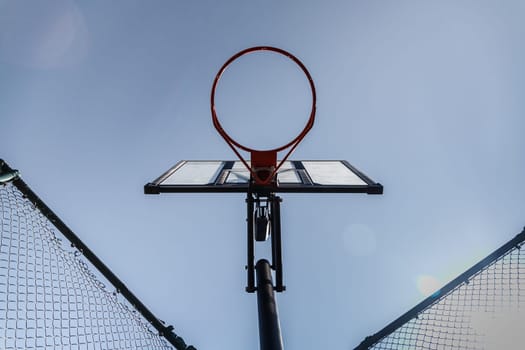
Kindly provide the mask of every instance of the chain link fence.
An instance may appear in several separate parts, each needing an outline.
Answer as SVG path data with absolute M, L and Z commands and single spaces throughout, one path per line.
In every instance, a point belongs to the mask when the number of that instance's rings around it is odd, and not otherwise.
M 523 326 L 525 322 L 525 248 L 522 248 L 525 237 L 525 230 L 495 252 L 397 320 L 375 335 L 368 338 L 356 349 L 361 350 L 367 349 L 386 350 L 430 349 L 434 350 L 449 349 L 470 349 L 502 350 L 523 349 L 524 344 Z
M 103 350 L 120 349 L 166 350 L 174 348 L 160 335 L 142 315 L 116 292 L 109 290 L 94 273 L 95 269 L 87 263 L 81 252 L 73 247 L 67 242 L 63 242 L 63 237 L 50 220 L 12 183 L 0 184 L 0 349 L 10 350 L 21 349 Z

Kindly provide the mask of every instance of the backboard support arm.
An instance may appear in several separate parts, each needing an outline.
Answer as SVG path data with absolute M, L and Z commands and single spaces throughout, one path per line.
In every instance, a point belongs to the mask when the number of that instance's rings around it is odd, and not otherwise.
M 255 271 L 254 258 L 255 254 L 254 247 L 254 222 L 253 218 L 254 208 L 254 198 L 252 193 L 248 192 L 246 197 L 247 209 L 247 263 L 246 267 L 247 273 L 247 281 L 246 292 L 251 293 L 256 292 L 255 281 Z
M 282 258 L 282 251 L 281 228 L 280 205 L 282 199 L 277 196 L 271 195 L 271 224 L 272 230 L 271 234 L 272 244 L 272 265 L 275 271 L 275 278 L 276 282 L 275 289 L 277 292 L 281 292 L 286 289 L 283 283 Z
M 282 292 L 286 289 L 283 283 L 282 254 L 280 204 L 282 200 L 281 198 L 272 193 L 264 195 L 259 193 L 248 192 L 246 197 L 247 209 L 247 261 L 246 265 L 247 275 L 247 281 L 246 292 L 253 293 L 258 289 L 255 285 L 255 241 L 263 241 L 259 238 L 263 236 L 260 232 L 255 232 L 264 228 L 259 225 L 258 215 L 260 215 L 259 209 L 262 202 L 266 203 L 269 208 L 269 236 L 271 244 L 272 262 L 271 267 L 275 272 L 275 285 L 274 290 L 278 292 Z

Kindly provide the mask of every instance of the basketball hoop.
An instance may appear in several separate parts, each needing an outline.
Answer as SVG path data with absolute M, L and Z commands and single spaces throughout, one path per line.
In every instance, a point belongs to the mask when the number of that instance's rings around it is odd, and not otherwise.
M 312 77 L 300 60 L 288 52 L 278 48 L 266 46 L 258 46 L 243 50 L 239 52 L 226 61 L 217 74 L 213 83 L 211 94 L 211 110 L 213 125 L 219 133 L 250 172 L 257 185 L 268 185 L 273 181 L 280 167 L 284 163 L 313 126 L 315 118 L 316 106 L 316 92 Z M 311 110 L 308 121 L 302 131 L 292 140 L 286 144 L 276 148 L 265 150 L 259 150 L 251 148 L 241 144 L 233 139 L 223 128 L 217 116 L 215 105 L 215 94 L 218 82 L 228 66 L 240 57 L 257 51 L 271 51 L 287 57 L 299 66 L 306 76 L 310 86 L 312 97 L 312 101 Z M 250 153 L 251 159 L 251 167 L 240 153 L 239 149 Z M 289 148 L 289 150 L 280 162 L 277 165 L 277 153 Z
M 145 185 L 143 190 L 148 194 L 173 193 L 245 193 L 247 258 L 245 267 L 247 275 L 246 292 L 257 293 L 260 349 L 283 350 L 283 345 L 277 308 L 274 292 L 283 292 L 286 288 L 283 282 L 281 219 L 281 198 L 276 193 L 354 193 L 383 194 L 383 186 L 375 182 L 344 160 L 288 160 L 290 155 L 311 129 L 314 123 L 316 109 L 316 93 L 313 81 L 305 66 L 293 55 L 279 48 L 260 46 L 242 50 L 226 61 L 217 74 L 213 83 L 211 93 L 211 110 L 213 125 L 240 160 L 240 162 L 232 160 L 183 160 L 174 165 L 155 180 Z M 305 125 L 297 136 L 280 140 L 284 145 L 277 147 L 273 143 L 269 146 L 256 144 L 256 147 L 269 149 L 257 149 L 245 146 L 232 138 L 225 130 L 218 118 L 215 105 L 216 89 L 222 75 L 232 62 L 245 55 L 259 51 L 269 51 L 284 56 L 299 66 L 306 77 L 310 86 L 312 100 L 311 109 Z M 247 133 L 249 142 L 254 142 L 255 135 L 254 131 L 260 131 L 265 126 L 269 126 L 261 135 L 265 142 L 287 126 L 276 122 L 269 122 L 267 117 L 271 117 L 268 112 L 260 114 L 261 118 L 252 117 L 265 108 L 260 100 L 275 102 L 278 98 L 260 98 L 261 93 L 256 92 L 257 103 L 249 104 L 249 109 L 240 113 L 226 113 L 252 116 L 251 124 L 247 127 L 239 127 L 239 119 L 229 124 L 223 121 L 225 126 L 233 125 Z M 256 252 L 255 243 L 270 241 L 271 249 L 271 263 L 265 259 L 260 259 L 255 263 Z M 249 96 L 244 91 L 236 92 L 228 98 L 238 98 L 236 106 L 242 106 Z M 270 77 L 269 70 L 257 69 L 258 73 L 265 73 L 258 85 L 250 83 L 255 87 L 265 87 L 264 81 L 275 81 Z M 277 152 L 287 150 L 287 154 L 277 163 Z M 241 155 L 241 151 L 250 153 L 249 162 Z M 308 108 L 297 114 L 308 114 Z M 262 122 L 256 127 L 252 121 Z M 242 77 L 248 76 L 248 72 L 243 72 Z M 280 70 L 277 79 L 282 77 Z M 239 139 L 240 134 L 233 134 Z M 274 94 L 279 97 L 285 94 Z

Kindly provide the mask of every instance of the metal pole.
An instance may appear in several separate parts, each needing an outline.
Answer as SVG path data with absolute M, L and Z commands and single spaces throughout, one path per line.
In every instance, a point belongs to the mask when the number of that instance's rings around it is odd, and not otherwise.
M 276 301 L 275 299 L 273 287 L 270 263 L 266 259 L 261 259 L 256 263 L 257 287 L 258 314 L 259 319 L 260 350 L 283 350 L 283 344 L 281 334 Z

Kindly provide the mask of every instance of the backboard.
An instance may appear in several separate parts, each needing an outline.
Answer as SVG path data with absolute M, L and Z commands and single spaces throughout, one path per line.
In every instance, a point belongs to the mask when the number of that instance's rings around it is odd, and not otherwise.
M 346 161 L 338 160 L 311 160 L 289 161 L 284 162 L 277 174 L 275 182 L 264 186 L 257 185 L 250 177 L 250 172 L 241 161 L 207 161 L 200 160 L 196 161 L 180 161 L 154 181 L 145 185 L 144 190 L 145 194 L 157 194 L 167 192 L 200 192 L 261 193 L 353 193 L 382 194 L 383 189 L 382 185 L 373 181 Z

